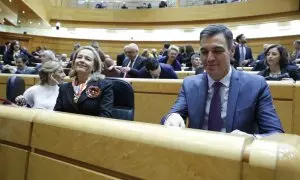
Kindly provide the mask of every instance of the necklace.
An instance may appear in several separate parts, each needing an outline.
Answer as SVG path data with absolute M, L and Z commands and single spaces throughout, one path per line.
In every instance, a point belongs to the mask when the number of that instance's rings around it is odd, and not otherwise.
M 86 83 L 83 83 L 79 85 L 75 85 L 78 84 L 78 81 L 76 80 L 72 82 L 74 91 L 74 96 L 73 100 L 75 104 L 77 103 L 81 94 L 84 90 L 86 87 Z

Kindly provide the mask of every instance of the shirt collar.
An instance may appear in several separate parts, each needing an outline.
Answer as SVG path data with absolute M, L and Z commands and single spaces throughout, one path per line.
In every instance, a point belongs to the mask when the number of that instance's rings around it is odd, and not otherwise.
M 226 76 L 225 76 L 218 82 L 221 82 L 224 86 L 229 88 L 230 82 L 232 71 L 231 65 L 229 68 L 229 71 Z M 208 84 L 210 89 L 212 86 L 215 82 L 216 81 L 212 79 L 208 73 L 207 75 L 208 79 Z

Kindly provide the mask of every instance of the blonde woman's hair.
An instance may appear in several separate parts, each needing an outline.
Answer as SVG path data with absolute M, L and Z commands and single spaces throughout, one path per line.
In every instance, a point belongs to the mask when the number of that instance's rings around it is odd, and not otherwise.
M 45 56 L 45 62 L 50 61 L 58 61 L 57 58 L 56 58 L 54 53 L 52 52 L 54 51 L 49 50 L 45 50 L 41 53 Z
M 170 50 L 174 50 L 178 52 L 179 52 L 179 48 L 176 46 L 174 45 L 172 45 L 168 48 L 168 52 L 172 51 Z
M 77 77 L 77 72 L 73 69 L 74 67 L 75 61 L 80 51 L 85 49 L 89 50 L 93 53 L 94 57 L 94 65 L 91 78 L 90 79 L 91 81 L 95 81 L 100 80 L 105 78 L 105 77 L 102 73 L 101 75 L 102 66 L 102 62 L 104 59 L 102 60 L 100 57 L 98 52 L 91 46 L 80 46 L 75 52 L 74 56 L 74 60 L 72 62 L 72 69 L 69 74 L 69 76 L 70 78 Z M 99 50 L 101 54 L 103 52 Z
M 43 85 L 48 84 L 49 76 L 50 78 L 51 73 L 55 73 L 61 66 L 61 65 L 62 64 L 57 61 L 46 61 L 41 67 L 40 71 L 39 69 L 40 84 Z

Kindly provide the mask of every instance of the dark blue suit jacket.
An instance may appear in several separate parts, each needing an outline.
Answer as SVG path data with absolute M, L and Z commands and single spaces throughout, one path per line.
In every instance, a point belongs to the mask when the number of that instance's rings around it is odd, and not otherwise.
M 246 51 L 245 60 L 249 60 L 251 61 L 244 66 L 247 66 L 252 63 L 253 59 L 252 52 L 251 48 L 250 48 L 246 46 L 245 45 Z M 235 67 L 239 67 L 240 55 L 240 53 L 239 46 L 236 46 L 235 51 L 234 58 L 235 60 L 234 65 Z
M 59 94 L 57 98 L 56 104 L 54 108 L 55 111 L 59 111 L 73 113 L 89 115 L 105 117 L 109 117 L 108 118 L 112 117 L 113 103 L 114 99 L 112 83 L 106 80 L 101 80 L 100 82 L 98 81 L 92 81 L 88 83 L 86 89 L 84 90 L 79 98 L 77 103 L 74 103 L 74 92 L 73 87 L 71 81 L 70 83 L 66 83 L 61 85 L 59 90 Z M 100 88 L 101 90 L 101 94 L 97 97 L 93 98 L 89 98 L 86 93 L 86 90 L 91 86 L 96 86 Z
M 232 69 L 232 72 L 229 90 L 227 110 L 227 115 L 225 120 L 226 124 L 225 127 L 227 132 L 231 132 L 236 129 L 251 134 L 257 133 L 262 134 L 266 134 L 278 132 L 283 132 L 282 126 L 272 103 L 272 99 L 269 87 L 263 77 L 242 72 Z M 202 129 L 204 121 L 208 84 L 207 73 L 194 76 L 190 76 L 184 79 L 182 88 L 176 102 L 169 113 L 179 113 L 184 119 L 189 118 L 189 128 Z
M 171 66 L 173 67 L 174 71 L 181 71 L 181 66 L 179 62 L 177 62 L 179 61 L 175 59 L 172 65 Z M 163 57 L 158 60 L 161 64 L 162 63 L 166 64 L 168 59 L 168 57 L 166 56 Z
M 143 68 L 144 66 L 144 60 L 146 59 L 142 58 L 144 57 L 138 56 L 134 63 L 134 64 L 132 68 L 135 69 L 139 70 Z M 130 59 L 126 58 L 127 59 L 124 59 L 122 66 L 123 67 L 127 67 L 130 62 Z
M 254 64 L 254 68 L 253 66 L 252 71 L 261 71 L 266 69 L 267 67 L 265 63 L 265 59 L 261 60 L 257 60 Z
M 259 72 L 258 75 L 260 75 L 264 77 L 269 80 L 281 80 L 283 78 L 291 78 L 295 81 L 300 80 L 300 70 L 297 65 L 287 65 L 287 66 L 281 69 L 281 75 L 287 74 L 286 75 L 288 76 L 284 76 L 277 78 L 273 78 L 275 79 L 271 78 L 270 79 L 268 78 L 270 75 L 270 70 L 271 69 L 267 68 L 266 69 Z
M 159 63 L 159 64 L 161 68 L 161 72 L 159 78 L 160 79 L 178 79 L 178 78 L 175 72 L 171 66 L 167 64 Z M 140 70 L 131 69 L 129 73 L 130 73 L 131 77 L 136 78 L 152 78 L 150 74 L 146 69 L 145 67 Z

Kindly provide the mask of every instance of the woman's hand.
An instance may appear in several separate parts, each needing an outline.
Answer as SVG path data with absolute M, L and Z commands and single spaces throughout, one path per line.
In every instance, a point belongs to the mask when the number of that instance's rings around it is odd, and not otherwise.
M 27 105 L 27 101 L 26 98 L 22 95 L 18 96 L 15 98 L 16 105 L 21 106 L 26 106 Z

